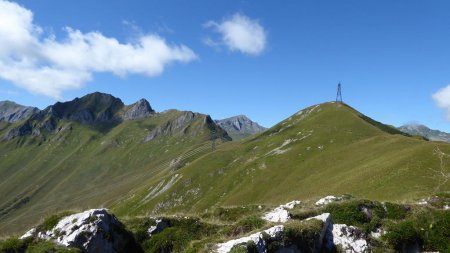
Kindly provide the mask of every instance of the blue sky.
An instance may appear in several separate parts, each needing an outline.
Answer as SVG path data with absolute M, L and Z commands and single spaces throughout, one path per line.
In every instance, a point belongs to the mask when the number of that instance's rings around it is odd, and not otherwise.
M 172 48 L 187 47 L 177 59 L 172 53 L 163 66 L 163 71 L 156 73 L 127 66 L 123 73 L 117 73 L 116 68 L 104 65 L 104 70 L 93 67 L 82 67 L 90 76 L 78 81 L 80 85 L 62 90 L 59 95 L 52 96 L 50 91 L 37 92 L 17 83 L 24 80 L 21 76 L 14 78 L 0 78 L 0 100 L 12 100 L 22 104 L 43 108 L 57 100 L 68 100 L 96 91 L 111 93 L 128 104 L 146 97 L 157 111 L 173 108 L 207 113 L 218 119 L 243 113 L 265 126 L 271 126 L 304 107 L 334 99 L 337 83 L 342 82 L 345 102 L 378 121 L 397 126 L 412 121 L 423 123 L 433 128 L 450 131 L 450 123 L 447 116 L 450 108 L 450 92 L 443 92 L 433 100 L 433 94 L 450 85 L 450 2 L 446 1 L 296 1 L 181 1 L 134 1 L 75 1 L 25 0 L 13 2 L 33 13 L 32 23 L 41 30 L 37 37 L 41 46 L 48 40 L 58 43 L 68 42 L 67 26 L 83 35 L 94 32 L 123 44 L 134 43 L 142 36 L 155 35 Z M 265 43 L 255 52 L 233 48 L 223 40 L 223 24 L 239 16 L 263 29 Z M 261 42 L 250 37 L 248 43 Z M 38 62 L 35 67 L 50 63 Z M 67 68 L 68 62 L 58 64 Z M 208 39 L 214 43 L 204 43 Z

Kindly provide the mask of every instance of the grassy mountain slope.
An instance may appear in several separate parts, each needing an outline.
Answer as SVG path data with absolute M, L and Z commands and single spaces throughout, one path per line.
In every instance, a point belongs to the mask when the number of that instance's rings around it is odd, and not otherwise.
M 183 164 L 210 150 L 212 133 L 215 132 L 215 138 L 229 139 L 223 130 L 217 127 L 208 115 L 172 110 L 142 119 L 125 121 L 106 128 L 101 124 L 85 124 L 75 121 L 61 119 L 54 121 L 54 130 L 48 131 L 41 127 L 39 134 L 30 133 L 8 140 L 4 139 L 0 141 L 0 200 L 0 234 L 19 232 L 32 226 L 41 218 L 57 210 L 68 209 L 83 209 L 109 205 L 118 198 L 157 174 L 161 175 L 180 168 Z M 0 122 L 0 136 L 4 136 L 11 130 L 26 124 L 37 126 L 49 119 L 45 117 L 36 121 L 13 123 Z M 183 161 L 177 158 L 184 155 Z M 197 150 L 196 154 L 191 154 L 193 150 Z M 147 138 L 151 134 L 151 139 Z
M 172 175 L 178 178 L 177 182 L 163 193 L 151 198 L 146 198 L 155 189 L 166 187 L 168 179 L 149 181 L 113 205 L 116 212 L 122 215 L 139 215 L 161 212 L 165 213 L 180 212 L 201 213 L 212 207 L 254 204 L 279 204 L 295 199 L 305 200 L 332 194 L 350 194 L 360 197 L 378 200 L 392 200 L 399 201 L 416 199 L 427 196 L 434 192 L 450 190 L 450 169 L 447 164 L 450 160 L 450 145 L 445 143 L 431 142 L 406 135 L 394 128 L 375 121 L 342 104 L 328 103 L 308 108 L 296 114 L 259 135 L 237 142 L 225 143 L 212 153 L 206 154 Z

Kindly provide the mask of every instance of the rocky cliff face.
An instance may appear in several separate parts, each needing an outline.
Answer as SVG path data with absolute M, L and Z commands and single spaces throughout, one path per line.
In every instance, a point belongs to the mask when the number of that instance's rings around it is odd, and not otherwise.
M 83 124 L 105 123 L 117 121 L 121 118 L 116 114 L 125 106 L 121 100 L 108 94 L 96 92 L 85 96 L 81 98 L 77 98 L 68 102 L 59 102 L 47 108 L 37 115 L 31 118 L 36 119 L 44 118 L 50 116 L 58 119 L 76 121 Z
M 0 121 L 4 121 L 12 123 L 23 120 L 27 119 L 32 115 L 40 111 L 38 110 L 40 109 L 33 107 L 29 107 L 20 105 L 10 101 L 0 101 Z
M 155 111 L 151 108 L 150 104 L 147 100 L 143 99 L 142 99 L 137 102 L 129 106 L 127 106 L 125 111 L 122 117 L 125 120 L 130 120 L 139 119 L 151 116 L 151 115 L 155 114 Z
M 58 122 L 63 121 L 73 121 L 88 125 L 111 125 L 118 124 L 123 121 L 138 119 L 149 117 L 155 114 L 148 101 L 144 99 L 142 99 L 132 105 L 126 106 L 120 99 L 105 93 L 96 92 L 67 102 L 58 102 L 41 111 L 35 108 L 16 106 L 12 107 L 9 102 L 7 108 L 6 103 L 0 104 L 0 120 L 5 119 L 10 122 L 14 122 L 20 120 L 26 120 L 24 123 L 9 131 L 2 139 L 10 140 L 16 137 L 31 134 L 36 135 L 40 135 L 43 130 L 52 132 L 58 129 Z
M 266 128 L 259 125 L 258 123 L 254 122 L 247 117 L 243 115 L 238 115 L 240 116 L 236 116 L 220 120 L 216 120 L 216 123 L 226 131 L 231 136 L 233 140 L 238 140 L 249 136 L 255 134 L 262 132 L 266 130 Z
M 144 138 L 144 142 L 150 141 L 158 137 L 165 136 L 172 136 L 178 134 L 187 134 L 195 136 L 202 132 L 202 129 L 207 128 L 213 132 L 215 136 L 211 136 L 211 139 L 217 139 L 232 140 L 225 131 L 213 121 L 209 115 L 205 115 L 188 111 L 182 112 L 181 113 L 178 117 L 173 120 L 168 121 L 161 126 L 153 130 Z
M 412 135 L 416 135 L 424 137 L 432 141 L 439 141 L 450 142 L 450 134 L 437 130 L 433 130 L 424 125 L 418 124 L 407 124 L 397 128 L 401 131 L 408 134 Z

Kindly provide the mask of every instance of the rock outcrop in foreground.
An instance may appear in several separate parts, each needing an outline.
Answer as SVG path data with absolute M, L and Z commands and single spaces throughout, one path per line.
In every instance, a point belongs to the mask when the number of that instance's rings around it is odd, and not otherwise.
M 317 235 L 315 246 L 313 252 L 333 252 L 338 248 L 347 253 L 361 253 L 370 252 L 369 245 L 362 232 L 357 228 L 352 226 L 348 226 L 344 224 L 333 224 L 331 213 L 324 213 L 304 220 L 302 222 L 317 220 L 322 222 L 322 226 Z M 300 201 L 293 201 L 280 206 L 265 214 L 262 218 L 270 222 L 281 223 L 266 230 L 252 234 L 248 236 L 221 243 L 216 246 L 216 253 L 227 253 L 232 251 L 233 247 L 246 244 L 250 241 L 254 242 L 259 253 L 264 253 L 268 252 L 267 242 L 264 240 L 278 241 L 282 244 L 283 236 L 286 232 L 286 228 L 285 223 L 291 220 L 288 210 L 293 209 L 296 205 L 300 204 Z M 300 253 L 303 252 L 294 245 L 285 244 L 276 251 L 281 252 Z M 339 199 L 339 197 L 329 196 L 317 202 L 321 205 L 325 205 Z
M 134 240 L 133 236 L 125 230 L 122 224 L 112 215 L 105 209 L 92 209 L 87 211 L 67 216 L 61 219 L 52 229 L 44 231 L 39 231 L 39 227 L 32 229 L 22 236 L 21 239 L 29 237 L 33 237 L 37 239 L 48 240 L 67 247 L 76 247 L 87 253 L 101 252 L 106 253 L 133 252 L 142 252 L 141 248 Z

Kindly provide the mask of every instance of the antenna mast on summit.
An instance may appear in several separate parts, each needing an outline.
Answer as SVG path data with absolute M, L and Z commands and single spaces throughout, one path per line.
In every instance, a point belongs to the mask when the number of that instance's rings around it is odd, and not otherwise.
M 336 100 L 337 103 L 342 103 L 343 101 L 342 96 L 342 92 L 341 83 L 338 83 L 337 91 Z

